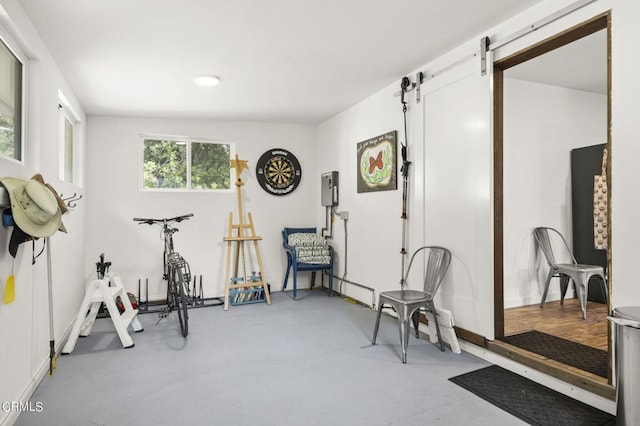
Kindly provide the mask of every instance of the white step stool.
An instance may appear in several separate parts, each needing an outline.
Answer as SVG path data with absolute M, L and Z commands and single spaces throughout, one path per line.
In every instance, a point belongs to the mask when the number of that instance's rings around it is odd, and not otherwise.
M 85 295 L 67 341 L 62 351 L 64 355 L 72 352 L 79 336 L 88 336 L 92 328 L 101 305 L 104 301 L 121 342 L 124 348 L 134 347 L 133 341 L 126 328 L 130 325 L 135 332 L 142 332 L 143 328 L 137 317 L 138 310 L 133 308 L 122 281 L 118 273 L 110 272 L 102 279 L 96 279 L 87 286 Z M 125 309 L 121 315 L 115 302 L 118 295 Z
M 453 317 L 450 311 L 444 309 L 436 308 L 438 316 L 438 323 L 443 341 L 449 344 L 453 352 L 457 354 L 461 354 L 461 349 L 457 337 L 455 333 Z M 434 344 L 438 342 L 438 338 L 437 333 L 433 319 L 433 315 L 430 311 L 425 313 L 428 320 L 428 332 L 430 340 Z

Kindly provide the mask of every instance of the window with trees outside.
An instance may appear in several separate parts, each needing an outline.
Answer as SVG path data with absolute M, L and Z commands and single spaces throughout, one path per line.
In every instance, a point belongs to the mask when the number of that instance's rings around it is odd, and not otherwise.
M 230 190 L 231 176 L 230 164 L 232 144 L 200 140 L 170 138 L 143 138 L 143 189 L 188 190 Z
M 22 97 L 23 64 L 8 46 L 0 38 L 0 155 L 16 160 L 22 161 Z

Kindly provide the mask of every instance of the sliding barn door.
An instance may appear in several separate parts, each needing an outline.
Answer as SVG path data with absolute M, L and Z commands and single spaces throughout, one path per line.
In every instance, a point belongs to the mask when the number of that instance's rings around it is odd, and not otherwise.
M 494 315 L 493 298 L 493 219 L 492 212 L 493 200 L 492 183 L 493 163 L 491 74 L 481 75 L 480 57 L 474 56 L 466 62 L 426 81 L 422 86 L 423 130 L 424 147 L 423 190 L 424 237 L 426 245 L 441 245 L 452 250 L 452 262 L 438 295 L 437 306 L 452 311 L 456 326 L 490 339 L 494 338 L 493 319 Z M 493 68 L 488 64 L 487 69 Z

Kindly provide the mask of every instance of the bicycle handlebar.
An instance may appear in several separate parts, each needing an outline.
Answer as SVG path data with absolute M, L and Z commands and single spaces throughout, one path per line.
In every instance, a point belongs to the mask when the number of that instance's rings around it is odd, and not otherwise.
M 171 218 L 156 219 L 154 218 L 133 218 L 133 221 L 140 222 L 139 224 L 146 224 L 150 225 L 155 224 L 167 224 L 173 222 L 180 222 L 188 219 L 194 215 L 192 214 L 188 214 L 184 215 L 178 216 Z

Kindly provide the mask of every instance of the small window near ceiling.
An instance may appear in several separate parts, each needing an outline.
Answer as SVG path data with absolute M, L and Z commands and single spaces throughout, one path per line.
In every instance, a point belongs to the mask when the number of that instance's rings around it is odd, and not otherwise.
M 81 123 L 76 112 L 73 109 L 63 94 L 59 91 L 59 153 L 59 178 L 67 183 L 79 184 L 79 180 L 77 175 L 80 168 L 78 161 L 79 137 L 81 133 Z
M 74 126 L 71 120 L 66 117 L 64 119 L 64 180 L 68 182 L 73 182 L 74 175 L 73 171 L 74 157 Z
M 232 145 L 227 143 L 173 137 L 169 138 L 143 138 L 143 189 L 183 190 L 230 190 L 231 174 L 230 164 Z
M 15 160 L 22 161 L 23 152 L 22 134 L 23 64 L 3 40 L 0 38 L 0 156 L 8 157 Z

